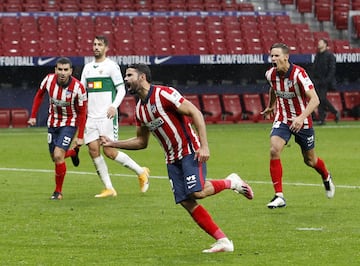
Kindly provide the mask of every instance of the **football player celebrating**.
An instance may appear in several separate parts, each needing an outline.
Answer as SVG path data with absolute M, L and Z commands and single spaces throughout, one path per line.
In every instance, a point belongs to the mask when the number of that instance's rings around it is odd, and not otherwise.
M 276 112 L 272 129 L 270 141 L 271 145 L 270 152 L 270 174 L 275 192 L 275 196 L 267 205 L 268 208 L 278 208 L 287 206 L 283 193 L 282 182 L 282 166 L 280 158 L 280 154 L 292 135 L 295 135 L 295 140 L 301 148 L 304 161 L 307 165 L 315 169 L 321 175 L 327 197 L 334 198 L 335 188 L 331 176 L 325 165 L 324 161 L 315 154 L 315 134 L 312 125 L 312 121 L 311 114 L 319 104 L 319 99 L 314 88 L 314 86 L 304 69 L 289 62 L 289 50 L 288 46 L 282 43 L 274 43 L 270 50 L 270 54 L 273 65 L 265 74 L 266 78 L 270 85 L 269 96 L 269 102 L 262 114 L 268 116 L 273 113 L 276 106 Z
M 145 149 L 148 144 L 150 133 L 156 138 L 164 150 L 166 159 L 168 174 L 174 195 L 176 203 L 182 205 L 201 228 L 217 241 L 210 248 L 202 251 L 206 253 L 223 252 L 232 252 L 234 248 L 233 244 L 218 226 L 204 207 L 198 203 L 198 200 L 218 193 L 226 189 L 231 189 L 243 195 L 249 199 L 253 199 L 253 192 L 250 186 L 241 179 L 237 174 L 233 173 L 221 180 L 206 180 L 206 163 L 210 155 L 207 139 L 205 122 L 202 114 L 191 102 L 186 100 L 175 88 L 151 84 L 151 73 L 149 67 L 144 64 L 135 64 L 129 66 L 126 71 L 125 82 L 129 92 L 138 96 L 139 100 L 136 106 L 136 137 L 125 140 L 114 141 L 102 136 L 102 145 L 131 150 Z M 194 123 L 198 136 L 192 127 L 190 120 Z

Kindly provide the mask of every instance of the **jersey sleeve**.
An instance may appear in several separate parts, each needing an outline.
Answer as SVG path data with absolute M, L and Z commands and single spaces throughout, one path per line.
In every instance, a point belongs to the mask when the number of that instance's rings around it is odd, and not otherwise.
M 303 87 L 305 91 L 307 91 L 313 89 L 314 89 L 314 87 L 313 83 L 309 77 L 304 69 L 302 69 L 297 77 L 299 83 L 302 84 Z
M 119 65 L 117 63 L 113 62 L 113 67 L 111 69 L 111 73 L 110 75 L 112 80 L 115 87 L 117 87 L 121 85 L 124 86 L 124 82 L 123 78 Z
M 86 91 L 83 85 L 79 82 L 79 89 L 77 97 L 76 107 L 77 117 L 76 124 L 78 128 L 78 138 L 82 138 L 84 137 L 84 133 L 86 121 L 87 105 L 87 96 Z
M 173 105 L 177 108 L 183 103 L 184 99 L 184 97 L 175 89 L 171 87 L 166 87 L 168 88 L 164 88 L 161 92 L 162 97 L 164 97 L 168 103 Z
M 82 72 L 80 81 L 85 88 L 87 88 L 86 76 L 87 66 L 89 65 L 85 65 Z

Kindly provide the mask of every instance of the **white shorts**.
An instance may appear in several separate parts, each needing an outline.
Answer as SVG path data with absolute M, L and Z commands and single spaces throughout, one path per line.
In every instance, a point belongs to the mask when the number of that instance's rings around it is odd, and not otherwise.
M 119 139 L 118 138 L 118 124 L 117 119 L 107 119 L 109 118 L 101 119 L 96 119 L 88 118 L 86 124 L 85 130 L 84 139 L 85 144 L 88 144 L 100 138 L 100 136 L 105 136 L 114 141 Z

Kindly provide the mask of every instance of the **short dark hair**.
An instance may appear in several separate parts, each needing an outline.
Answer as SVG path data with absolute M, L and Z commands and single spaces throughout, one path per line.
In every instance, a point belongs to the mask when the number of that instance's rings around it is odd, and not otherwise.
M 282 43 L 275 43 L 271 46 L 270 50 L 274 49 L 275 48 L 279 48 L 283 50 L 281 51 L 285 54 L 289 54 L 290 49 L 289 48 L 286 44 Z
M 105 45 L 106 46 L 110 45 L 109 44 L 108 38 L 105 36 L 101 35 L 97 35 L 96 37 L 95 35 L 95 39 L 100 40 L 98 41 L 103 41 Z
M 61 57 L 59 58 L 58 58 L 56 62 L 56 66 L 59 64 L 69 64 L 71 69 L 72 67 L 72 61 L 67 57 Z
M 323 38 L 322 38 L 320 39 L 319 40 L 319 41 L 323 41 L 327 47 L 328 45 L 328 40 Z
M 138 64 L 134 64 L 128 65 L 127 69 L 128 68 L 132 68 L 136 70 L 139 73 L 145 74 L 147 82 L 151 83 L 152 79 L 151 75 L 151 71 L 148 65 L 140 63 Z

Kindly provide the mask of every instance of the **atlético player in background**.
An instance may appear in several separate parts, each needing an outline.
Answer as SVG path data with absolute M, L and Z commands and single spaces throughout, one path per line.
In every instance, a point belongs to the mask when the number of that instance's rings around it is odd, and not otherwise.
M 216 224 L 203 206 L 198 204 L 197 200 L 213 195 L 227 189 L 231 189 L 243 195 L 250 200 L 254 197 L 251 187 L 247 184 L 235 173 L 231 174 L 225 179 L 206 181 L 206 162 L 210 155 L 208 146 L 205 122 L 201 112 L 190 102 L 183 97 L 175 88 L 151 84 L 151 73 L 149 67 L 143 64 L 135 64 L 129 66 L 126 71 L 125 82 L 129 92 L 139 97 L 136 107 L 136 137 L 125 140 L 114 141 L 102 136 L 102 145 L 110 146 L 128 150 L 137 150 L 147 148 L 149 137 L 151 132 L 165 151 L 168 174 L 176 202 L 181 204 L 188 212 L 200 227 L 217 241 L 211 248 L 202 251 L 206 253 L 223 252 L 232 252 L 234 248 L 233 244 Z M 190 120 L 194 123 L 198 136 L 192 127 Z
M 266 78 L 270 85 L 269 96 L 269 102 L 262 114 L 268 117 L 272 114 L 276 107 L 276 112 L 270 136 L 270 173 L 275 193 L 273 198 L 267 205 L 269 209 L 278 208 L 287 206 L 283 193 L 282 182 L 282 166 L 280 156 L 283 149 L 290 139 L 291 135 L 295 135 L 295 142 L 300 146 L 305 164 L 315 169 L 321 176 L 325 189 L 328 198 L 333 198 L 335 193 L 335 187 L 333 183 L 332 178 L 323 160 L 316 155 L 315 150 L 315 136 L 311 114 L 319 104 L 319 100 L 312 82 L 303 68 L 289 62 L 289 49 L 287 45 L 282 43 L 276 43 L 271 46 L 270 52 L 271 60 L 273 66 L 265 74 Z
M 48 127 L 48 144 L 51 157 L 55 164 L 55 190 L 50 198 L 53 200 L 61 200 L 63 197 L 62 192 L 62 188 L 66 171 L 65 157 L 71 157 L 74 165 L 79 166 L 79 160 L 78 156 L 79 148 L 84 142 L 83 138 L 86 119 L 87 97 L 86 91 L 81 82 L 72 76 L 72 63 L 70 59 L 63 56 L 57 60 L 54 74 L 48 74 L 43 80 L 34 98 L 31 115 L 28 122 L 31 126 L 36 125 L 36 117 L 40 106 L 47 90 L 49 97 L 49 104 L 47 125 Z M 72 141 L 74 148 L 70 149 Z M 74 138 L 77 131 L 77 138 Z

